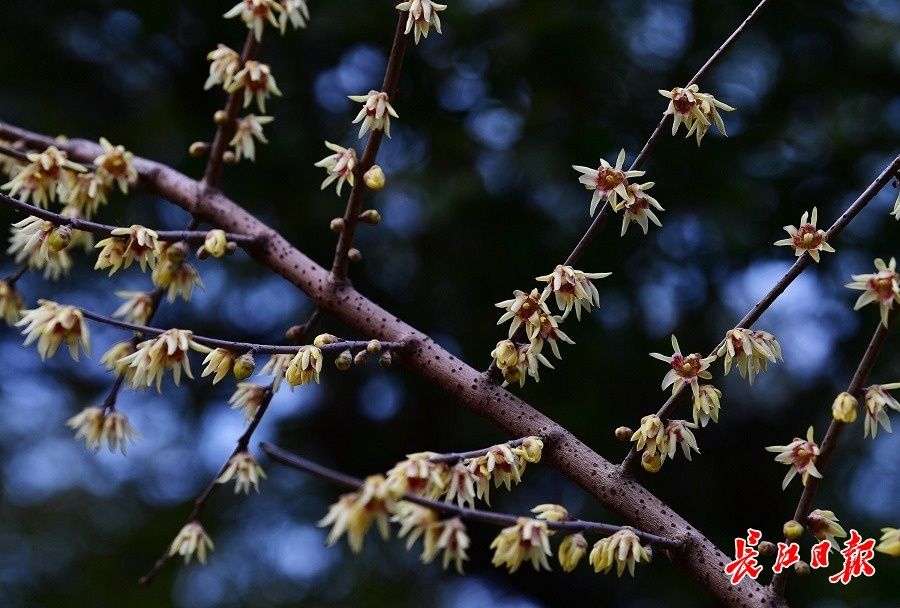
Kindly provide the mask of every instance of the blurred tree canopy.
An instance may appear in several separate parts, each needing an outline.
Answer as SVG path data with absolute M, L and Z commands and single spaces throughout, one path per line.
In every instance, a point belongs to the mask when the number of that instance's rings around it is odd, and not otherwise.
M 667 104 L 657 91 L 684 83 L 752 8 L 752 3 L 709 0 L 448 0 L 443 33 L 409 49 L 395 105 L 400 115 L 380 155 L 389 186 L 367 200 L 385 216 L 378 228 L 361 227 L 358 243 L 365 259 L 351 270 L 356 287 L 475 366 L 487 366 L 492 345 L 504 336 L 493 305 L 559 264 L 589 223 L 587 194 L 570 167 L 637 153 Z M 422 564 L 397 541 L 368 541 L 362 556 L 323 547 L 324 533 L 314 525 L 341 490 L 261 460 L 269 475 L 258 496 L 215 495 L 203 519 L 217 546 L 207 566 L 170 564 L 147 589 L 135 584 L 178 531 L 192 501 L 229 454 L 243 417 L 225 404 L 233 386 L 198 381 L 163 392 L 125 393 L 119 402 L 143 436 L 126 457 L 86 451 L 63 426 L 69 415 L 102 398 L 111 380 L 95 357 L 76 364 L 61 356 L 43 365 L 12 329 L 1 329 L 0 605 L 17 606 L 392 606 L 713 605 L 702 589 L 660 558 L 633 579 L 595 575 L 584 565 L 572 574 L 519 572 L 512 576 L 490 566 L 487 546 L 495 530 L 472 524 L 473 545 L 465 578 Z M 579 265 L 586 271 L 613 271 L 601 284 L 601 307 L 566 331 L 577 342 L 539 383 L 515 390 L 612 461 L 626 453 L 611 431 L 656 409 L 666 396 L 657 385 L 665 370 L 646 353 L 666 349 L 670 332 L 689 350 L 708 351 L 792 262 L 791 251 L 771 245 L 813 205 L 827 226 L 897 153 L 900 139 L 900 4 L 887 0 L 774 3 L 700 86 L 738 109 L 725 117 L 729 138 L 710 133 L 700 149 L 690 140 L 665 136 L 645 167 L 661 205 L 663 228 L 619 237 L 619 218 L 613 218 Z M 208 67 L 204 55 L 220 41 L 236 48 L 246 33 L 242 23 L 220 17 L 234 2 L 35 1 L 0 4 L 0 66 L 8 81 L 0 92 L 0 119 L 37 131 L 96 139 L 101 136 L 198 177 L 204 161 L 187 156 L 189 143 L 210 138 L 223 93 L 202 90 Z M 724 380 L 722 422 L 697 434 L 702 452 L 692 463 L 679 459 L 642 482 L 726 550 L 752 526 L 773 537 L 794 511 L 800 484 L 779 490 L 784 471 L 762 447 L 787 442 L 814 422 L 822 434 L 833 395 L 844 388 L 878 319 L 874 308 L 851 312 L 855 295 L 843 287 L 851 273 L 871 272 L 872 258 L 896 256 L 899 225 L 887 215 L 897 191 L 887 187 L 834 244 L 838 251 L 798 279 L 757 325 L 779 337 L 786 359 L 750 387 L 733 375 Z M 224 190 L 320 262 L 330 262 L 335 241 L 327 223 L 344 208 L 313 163 L 327 154 L 322 141 L 356 144 L 355 110 L 346 97 L 379 86 L 396 17 L 390 1 L 310 0 L 310 26 L 281 38 L 269 30 L 260 49 L 284 94 L 266 106 L 275 119 L 255 161 L 226 168 Z M 499 431 L 398 366 L 385 372 L 372 365 L 343 374 L 324 373 L 322 385 L 279 393 L 257 436 L 358 476 L 385 470 L 408 452 L 472 449 L 507 439 Z M 198 265 L 206 287 L 188 304 L 164 305 L 155 325 L 189 327 L 205 335 L 275 342 L 312 307 L 293 287 L 242 256 Z M 885 433 L 864 442 L 860 423 L 844 434 L 817 502 L 868 536 L 900 523 L 899 437 Z M 819 572 L 790 582 L 788 596 L 795 606 L 896 606 L 899 563 L 879 554 L 874 577 L 835 587 Z M 114 289 L 146 289 L 150 280 L 134 270 L 106 280 L 81 253 L 73 276 L 57 286 L 30 274 L 20 283 L 30 303 L 43 296 L 111 312 Z M 616 520 L 560 474 L 538 465 L 514 493 L 496 492 L 493 507 L 522 514 L 539 502 L 561 502 L 582 518 Z M 142 192 L 105 207 L 100 221 L 182 228 L 188 215 Z M 900 353 L 893 333 L 871 379 L 876 382 L 900 381 Z M 122 336 L 120 331 L 96 327 L 95 354 Z M 327 317 L 322 329 L 341 335 L 344 329 Z

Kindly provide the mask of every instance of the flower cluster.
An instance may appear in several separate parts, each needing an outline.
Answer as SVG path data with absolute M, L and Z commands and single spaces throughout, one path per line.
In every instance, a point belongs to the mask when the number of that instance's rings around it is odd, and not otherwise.
M 434 2 L 431 0 L 411 0 L 402 2 L 396 6 L 397 10 L 409 13 L 406 25 L 405 32 L 407 34 L 413 31 L 415 44 L 418 44 L 421 38 L 427 38 L 431 27 L 434 27 L 439 34 L 441 33 L 441 23 L 438 13 L 446 9 L 447 5 Z
M 28 153 L 27 158 L 29 162 L 21 167 L 18 173 L 7 183 L 1 188 L 9 191 L 9 196 L 18 197 L 27 204 L 31 200 L 38 207 L 47 208 L 50 202 L 56 201 L 58 197 L 64 200 L 68 198 L 68 193 L 75 182 L 75 172 L 87 172 L 86 167 L 68 160 L 67 152 L 61 151 L 54 146 L 50 146 L 41 153 Z
M 318 384 L 323 361 L 321 350 L 315 346 L 302 346 L 292 359 L 284 373 L 284 377 L 292 387 L 309 384 L 314 381 Z
M 126 416 L 114 410 L 108 412 L 101 407 L 92 406 L 84 409 L 79 413 L 68 420 L 65 424 L 76 431 L 75 440 L 83 439 L 89 449 L 99 449 L 105 443 L 112 453 L 118 448 L 124 456 L 126 452 L 126 445 L 134 440 L 137 436 L 137 432 L 129 423 Z
M 325 141 L 325 146 L 334 153 L 315 163 L 314 166 L 326 169 L 327 175 L 319 188 L 323 190 L 336 180 L 336 190 L 339 197 L 345 181 L 353 188 L 355 181 L 355 176 L 354 172 L 357 164 L 357 155 L 355 149 L 351 148 L 346 148 L 330 142 Z
M 882 322 L 887 327 L 889 314 L 893 309 L 895 303 L 900 303 L 900 277 L 896 270 L 896 258 L 891 258 L 889 263 L 885 264 L 884 260 L 877 258 L 874 262 L 876 273 L 852 275 L 852 282 L 847 284 L 847 288 L 862 290 L 863 292 L 858 298 L 854 306 L 855 311 L 870 303 L 878 303 Z
M 39 270 L 44 269 L 44 277 L 56 280 L 63 274 L 67 274 L 72 265 L 71 257 L 66 249 L 65 239 L 59 239 L 61 229 L 63 236 L 68 228 L 58 226 L 48 221 L 33 216 L 29 216 L 13 224 L 12 223 L 10 243 L 6 253 L 14 255 L 16 263 L 27 262 L 30 267 Z
M 608 272 L 594 273 L 586 273 L 566 265 L 558 265 L 551 274 L 536 277 L 536 281 L 548 283 L 540 299 L 542 303 L 552 292 L 558 308 L 562 314 L 562 320 L 566 318 L 574 308 L 577 320 L 580 320 L 582 308 L 587 312 L 591 311 L 592 306 L 599 306 L 599 292 L 596 287 L 591 281 L 608 277 L 613 273 Z
M 368 476 L 360 490 L 342 495 L 336 503 L 332 504 L 326 516 L 317 523 L 321 527 L 332 526 L 326 541 L 328 546 L 332 546 L 346 533 L 351 550 L 358 553 L 362 549 L 364 536 L 374 521 L 383 539 L 389 538 L 389 517 L 395 510 L 399 495 L 381 475 Z
M 154 230 L 138 225 L 133 225 L 127 228 L 116 228 L 111 231 L 111 236 L 98 242 L 96 247 L 101 249 L 94 270 L 101 270 L 110 268 L 109 277 L 121 268 L 127 268 L 136 261 L 140 266 L 142 271 L 146 271 L 147 267 L 155 270 L 161 249 L 157 234 Z
M 724 372 L 726 376 L 730 371 L 733 361 L 735 361 L 741 377 L 746 378 L 751 385 L 758 373 L 767 371 L 767 365 L 783 359 L 780 345 L 773 334 L 765 331 L 736 328 L 727 332 L 723 343 L 717 352 L 717 356 L 724 357 Z
M 617 576 L 621 576 L 626 567 L 633 578 L 636 564 L 649 563 L 651 559 L 650 551 L 640 544 L 640 540 L 634 532 L 627 528 L 622 528 L 613 534 L 596 542 L 589 555 L 589 562 L 597 573 L 608 573 L 615 564 Z
M 347 96 L 352 101 L 363 104 L 362 108 L 351 124 L 362 122 L 358 136 L 360 139 L 368 130 L 375 131 L 381 130 L 390 138 L 390 117 L 399 118 L 398 114 L 391 105 L 388 93 L 371 90 L 366 95 Z
M 493 565 L 507 567 L 510 573 L 514 573 L 524 561 L 530 561 L 535 570 L 545 569 L 551 570 L 546 556 L 552 555 L 549 540 L 550 532 L 545 521 L 527 518 L 519 518 L 515 525 L 503 529 L 493 541 L 489 547 L 495 550 L 492 560 Z
M 866 411 L 866 416 L 864 422 L 864 438 L 870 435 L 874 439 L 877 435 L 879 425 L 889 432 L 893 432 L 886 408 L 900 411 L 900 403 L 889 391 L 900 388 L 900 383 L 889 383 L 891 384 L 874 385 L 867 387 L 864 394 L 864 400 Z
M 194 287 L 203 288 L 203 284 L 195 267 L 186 261 L 187 248 L 183 243 L 161 243 L 158 248 L 158 261 L 151 275 L 152 282 L 157 287 L 167 291 L 167 301 L 174 302 L 179 295 L 187 302 L 191 299 Z
M 698 147 L 713 122 L 721 134 L 727 136 L 724 124 L 718 110 L 729 112 L 736 109 L 716 99 L 713 95 L 699 92 L 699 85 L 693 84 L 687 87 L 676 87 L 670 91 L 659 90 L 660 94 L 670 100 L 664 115 L 673 115 L 672 136 L 676 134 L 681 124 L 685 124 L 687 131 L 686 138 L 695 135 Z
M 640 177 L 644 175 L 645 171 L 623 170 L 626 150 L 622 149 L 617 157 L 616 164 L 612 165 L 602 158 L 597 169 L 576 165 L 571 167 L 582 174 L 579 178 L 579 182 L 584 185 L 587 190 L 593 190 L 590 208 L 590 215 L 593 216 L 600 201 L 607 201 L 614 211 L 620 210 L 626 203 L 629 197 L 629 178 Z
M 778 453 L 774 461 L 790 466 L 790 468 L 782 483 L 782 487 L 784 490 L 796 474 L 800 474 L 804 485 L 806 485 L 809 475 L 820 479 L 822 476 L 815 466 L 820 450 L 818 445 L 814 441 L 814 431 L 811 425 L 807 432 L 806 439 L 800 438 L 794 438 L 792 442 L 786 445 L 767 446 L 766 451 Z
M 652 357 L 669 364 L 671 368 L 664 377 L 661 385 L 663 390 L 672 385 L 673 395 L 681 390 L 684 385 L 690 386 L 696 400 L 699 396 L 699 379 L 712 379 L 711 373 L 707 370 L 716 357 L 703 357 L 699 352 L 683 356 L 676 337 L 672 335 L 671 342 L 674 353 L 670 356 L 666 356 L 659 353 L 649 353 Z
M 697 428 L 698 424 L 680 420 L 671 420 L 665 423 L 656 415 L 649 415 L 642 418 L 638 430 L 633 433 L 630 440 L 635 443 L 635 450 L 643 452 L 641 462 L 643 467 L 650 472 L 656 472 L 660 469 L 666 458 L 673 458 L 679 445 L 680 445 L 687 460 L 691 461 L 691 449 L 699 453 L 698 445 L 692 430 Z
M 86 354 L 90 354 L 90 335 L 82 313 L 77 307 L 60 305 L 52 301 L 40 299 L 37 308 L 22 311 L 21 319 L 16 322 L 16 327 L 24 327 L 22 334 L 27 336 L 23 344 L 27 346 L 37 341 L 37 348 L 42 360 L 54 356 L 61 344 L 65 342 L 72 358 L 79 361 L 79 344 Z
M 191 349 L 203 353 L 208 353 L 210 349 L 194 341 L 192 332 L 187 330 L 169 329 L 158 336 L 138 344 L 135 351 L 119 360 L 118 365 L 127 365 L 135 370 L 131 382 L 134 388 L 142 388 L 151 386 L 155 380 L 157 391 L 161 393 L 161 384 L 166 370 L 172 370 L 175 384 L 179 385 L 182 369 L 188 378 L 193 379 L 188 354 Z
M 816 263 L 820 262 L 820 252 L 835 252 L 834 248 L 827 242 L 827 235 L 825 231 L 817 228 L 817 208 L 813 207 L 811 214 L 805 211 L 801 217 L 799 228 L 792 225 L 783 227 L 790 237 L 774 242 L 775 246 L 791 246 L 798 258 L 807 252 Z
M 233 455 L 229 460 L 225 468 L 222 472 L 216 479 L 216 483 L 223 484 L 227 483 L 233 479 L 235 482 L 235 486 L 234 490 L 236 494 L 242 492 L 248 495 L 251 487 L 258 492 L 259 488 L 258 486 L 260 479 L 265 479 L 266 476 L 262 468 L 249 451 L 244 450 Z

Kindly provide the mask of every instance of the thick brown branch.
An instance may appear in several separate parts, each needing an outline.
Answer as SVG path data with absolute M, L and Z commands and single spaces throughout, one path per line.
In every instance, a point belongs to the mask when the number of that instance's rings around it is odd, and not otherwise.
M 461 507 L 451 503 L 434 500 L 416 494 L 404 493 L 403 499 L 434 510 L 445 516 L 457 517 L 498 526 L 514 526 L 521 516 L 511 514 Z M 363 485 L 363 481 L 323 466 L 286 451 L 271 444 L 263 442 L 259 447 L 274 460 L 288 467 L 305 472 L 352 489 L 357 489 Z M 642 542 L 657 545 L 662 548 L 677 550 L 683 547 L 683 542 L 648 533 L 626 526 L 618 526 L 610 524 L 573 519 L 559 522 L 546 521 L 546 525 L 550 529 L 571 533 L 586 532 L 608 536 L 626 528 L 632 530 Z

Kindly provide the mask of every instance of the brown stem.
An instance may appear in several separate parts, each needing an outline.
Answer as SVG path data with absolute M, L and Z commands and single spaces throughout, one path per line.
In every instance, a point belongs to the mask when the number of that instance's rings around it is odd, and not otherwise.
M 495 446 L 464 452 L 456 452 L 439 454 L 429 458 L 429 462 L 436 463 L 455 464 L 460 461 L 473 458 L 477 458 L 486 454 L 492 450 Z M 509 447 L 512 448 L 522 445 L 526 438 L 524 437 L 504 443 Z
M 521 516 L 462 507 L 451 503 L 434 500 L 416 494 L 404 493 L 402 499 L 434 510 L 445 516 L 457 517 L 503 527 L 515 525 Z M 357 489 L 363 485 L 363 481 L 300 457 L 263 441 L 259 446 L 273 460 L 291 468 L 305 472 L 352 489 Z M 618 526 L 610 524 L 573 519 L 559 522 L 545 521 L 547 527 L 552 530 L 564 531 L 570 533 L 588 532 L 607 536 L 628 528 L 643 542 L 657 545 L 668 549 L 677 550 L 683 547 L 683 542 L 648 533 L 626 526 Z
M 878 325 L 862 358 L 847 388 L 846 392 L 857 398 L 861 397 L 862 389 L 874 365 L 886 338 L 889 328 L 879 321 Z M 823 474 L 831 454 L 835 448 L 840 434 L 846 424 L 833 418 L 820 445 L 820 451 L 815 461 L 816 469 Z M 810 475 L 807 480 L 793 516 L 793 520 L 805 524 L 808 516 L 812 508 L 812 504 L 822 479 Z M 783 594 L 786 581 L 787 569 L 773 575 L 771 585 L 777 594 Z M 896 315 L 892 314 L 891 319 Z
M 832 242 L 875 196 L 900 170 L 900 156 L 896 157 L 841 215 L 826 232 L 828 242 Z M 790 268 L 734 327 L 750 328 L 801 273 L 813 262 L 809 254 L 803 254 Z M 667 419 L 676 406 L 680 397 L 687 392 L 687 384 L 667 399 L 656 414 L 663 420 Z M 627 475 L 632 473 L 639 459 L 636 450 L 632 448 L 621 464 L 622 469 Z M 709 356 L 714 355 L 724 342 L 720 342 L 712 351 Z
M 335 282 L 346 281 L 349 255 L 367 187 L 362 176 L 373 166 L 384 135 L 383 130 L 371 131 L 362 155 L 354 171 L 354 184 L 348 199 L 343 220 L 343 227 L 339 236 L 332 267 L 332 276 Z M 393 99 L 397 91 L 407 40 L 405 33 L 406 13 L 401 12 L 398 21 L 381 91 L 388 93 L 389 99 Z
M 30 268 L 30 265 L 27 261 L 19 266 L 16 270 L 9 274 L 3 281 L 8 284 L 9 288 L 13 288 L 18 281 L 25 275 Z

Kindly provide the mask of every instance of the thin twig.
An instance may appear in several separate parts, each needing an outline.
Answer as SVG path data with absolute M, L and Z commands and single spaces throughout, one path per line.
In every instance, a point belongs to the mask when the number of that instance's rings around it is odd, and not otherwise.
M 357 489 L 363 485 L 363 481 L 348 475 L 335 471 L 286 451 L 264 441 L 259 447 L 272 459 L 286 466 L 308 473 L 351 489 Z M 429 499 L 416 494 L 404 493 L 403 499 L 434 510 L 444 515 L 501 526 L 515 525 L 521 516 L 461 507 L 451 503 Z M 570 533 L 586 532 L 604 535 L 610 535 L 623 529 L 632 530 L 641 541 L 671 549 L 678 549 L 683 545 L 682 541 L 667 538 L 637 530 L 627 526 L 619 526 L 598 522 L 591 522 L 574 519 L 567 521 L 553 522 L 549 521 L 545 522 L 549 529 L 563 531 Z
M 12 207 L 28 214 L 48 221 L 58 226 L 69 226 L 75 229 L 96 234 L 109 235 L 114 230 L 127 227 L 103 224 L 78 218 L 64 216 L 48 210 L 23 202 L 0 192 L 0 201 Z M 190 230 L 155 230 L 159 240 L 170 242 L 183 241 L 190 243 L 203 243 L 209 232 Z M 227 239 L 241 245 L 246 245 L 254 243 L 256 239 L 245 235 L 226 233 Z
M 862 358 L 847 388 L 846 392 L 859 399 L 864 385 L 875 363 L 886 338 L 889 328 L 879 321 L 878 325 Z M 820 450 L 815 462 L 816 469 L 823 474 L 831 454 L 836 446 L 839 436 L 846 424 L 832 417 L 830 424 L 822 441 L 819 446 Z M 810 475 L 807 479 L 793 516 L 793 520 L 805 524 L 812 507 L 813 501 L 822 479 Z M 771 585 L 777 594 L 783 594 L 786 581 L 787 569 L 773 575 Z M 890 319 L 896 317 L 892 312 Z
M 900 156 L 897 156 L 840 216 L 826 232 L 828 242 L 832 242 L 875 196 L 900 170 Z M 795 261 L 790 268 L 735 326 L 749 329 L 788 287 L 812 262 L 810 255 L 806 253 Z M 671 395 L 655 414 L 663 420 L 667 419 L 676 406 L 680 397 L 686 393 L 688 387 L 686 383 L 682 388 Z M 620 465 L 624 473 L 630 474 L 634 469 L 639 459 L 637 451 L 633 447 Z M 724 343 L 723 339 L 711 352 L 709 356 L 713 356 Z
M 480 457 L 491 451 L 495 446 L 464 452 L 455 452 L 438 454 L 429 458 L 429 461 L 433 463 L 443 463 L 451 465 L 463 460 Z M 505 443 L 507 447 L 514 448 L 522 445 L 526 438 L 522 437 Z
M 354 185 L 349 195 L 343 220 L 343 227 L 339 236 L 332 267 L 332 278 L 338 282 L 346 281 L 349 259 L 349 252 L 352 246 L 359 215 L 362 207 L 362 202 L 367 188 L 362 176 L 373 166 L 384 135 L 383 130 L 371 130 L 364 150 L 355 170 Z M 397 91 L 408 36 L 404 33 L 408 14 L 401 12 L 398 21 L 381 91 L 388 93 L 389 99 L 393 99 Z
M 30 267 L 30 263 L 26 262 L 19 266 L 16 270 L 9 274 L 3 281 L 8 284 L 10 288 L 14 287 L 17 281 L 21 279 L 28 271 Z

